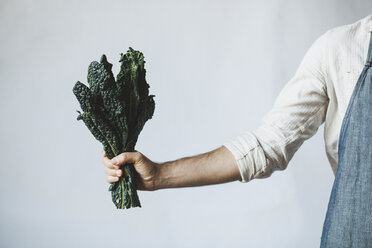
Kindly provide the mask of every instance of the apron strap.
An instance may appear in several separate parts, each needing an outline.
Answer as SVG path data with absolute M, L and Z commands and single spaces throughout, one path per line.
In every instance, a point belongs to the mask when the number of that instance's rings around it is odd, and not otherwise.
M 371 67 L 372 65 L 372 33 L 371 31 L 370 42 L 368 52 L 366 65 L 367 67 Z

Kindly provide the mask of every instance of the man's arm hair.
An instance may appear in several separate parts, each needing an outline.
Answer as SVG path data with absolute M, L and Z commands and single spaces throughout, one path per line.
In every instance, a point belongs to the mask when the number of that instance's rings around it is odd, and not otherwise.
M 187 157 L 159 164 L 158 167 L 157 174 L 154 180 L 155 189 L 186 187 L 199 186 L 217 184 L 240 180 L 241 178 L 237 163 L 231 152 L 226 147 L 222 146 L 221 147 L 206 153 L 190 157 Z

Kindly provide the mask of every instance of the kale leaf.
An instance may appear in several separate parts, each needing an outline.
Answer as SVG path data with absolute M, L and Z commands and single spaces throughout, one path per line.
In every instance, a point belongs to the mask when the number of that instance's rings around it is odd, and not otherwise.
M 79 102 L 83 112 L 77 111 L 79 114 L 76 120 L 82 120 L 96 139 L 101 142 L 109 160 L 122 152 L 133 152 L 139 135 L 147 120 L 152 118 L 155 108 L 154 95 L 149 95 L 149 87 L 145 78 L 146 74 L 144 57 L 141 52 L 129 48 L 126 54 L 121 54 L 120 60 L 121 64 L 120 71 L 115 79 L 112 70 L 112 65 L 107 60 L 106 56 L 102 55 L 100 62 L 94 61 L 89 65 L 87 79 L 89 87 L 78 81 L 73 88 L 73 92 Z M 111 192 L 113 202 L 118 209 L 122 209 L 134 207 L 141 207 L 136 188 L 135 179 L 136 174 L 132 164 L 126 164 L 121 167 L 123 171 L 123 175 L 118 182 L 112 183 L 109 188 Z

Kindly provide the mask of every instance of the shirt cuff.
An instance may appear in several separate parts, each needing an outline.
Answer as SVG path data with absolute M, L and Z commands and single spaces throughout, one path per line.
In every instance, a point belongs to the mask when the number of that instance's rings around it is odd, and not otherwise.
M 240 182 L 248 182 L 257 177 L 264 177 L 266 168 L 266 158 L 264 152 L 257 139 L 255 135 L 251 132 L 248 132 L 239 136 L 235 139 L 227 142 L 223 144 L 233 155 L 237 163 L 240 172 L 241 178 Z

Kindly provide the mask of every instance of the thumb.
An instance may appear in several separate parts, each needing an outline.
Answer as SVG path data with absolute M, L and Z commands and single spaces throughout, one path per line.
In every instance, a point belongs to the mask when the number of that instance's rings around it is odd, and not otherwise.
M 126 153 L 122 153 L 111 159 L 111 163 L 115 165 L 120 165 L 128 163 L 136 163 L 140 158 L 140 153 L 138 152 L 124 152 Z

